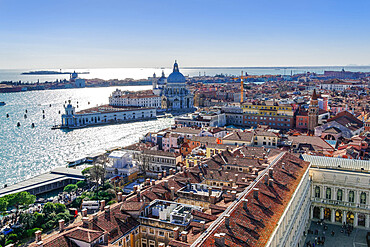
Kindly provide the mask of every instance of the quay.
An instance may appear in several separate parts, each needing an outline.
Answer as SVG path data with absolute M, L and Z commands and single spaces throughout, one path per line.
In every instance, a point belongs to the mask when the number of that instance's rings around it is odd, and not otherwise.
M 30 179 L 9 186 L 5 188 L 0 189 L 0 197 L 2 197 L 11 194 L 25 191 L 30 193 L 34 195 L 39 195 L 48 192 L 63 188 L 67 185 L 70 184 L 76 183 L 85 179 L 85 177 L 81 174 L 82 170 L 76 169 L 71 168 L 59 167 L 47 173 L 39 175 Z

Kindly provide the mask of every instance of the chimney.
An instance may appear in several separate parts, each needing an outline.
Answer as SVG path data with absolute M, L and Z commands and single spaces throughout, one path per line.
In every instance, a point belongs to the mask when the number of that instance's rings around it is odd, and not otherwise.
M 235 174 L 235 181 L 238 181 L 238 174 Z
M 39 241 L 38 243 L 37 241 L 37 246 L 42 247 L 43 247 L 43 241 Z
M 216 202 L 216 196 L 215 195 L 211 195 L 210 198 L 210 202 L 211 204 L 215 204 Z
M 205 230 L 205 226 L 206 222 L 204 221 L 200 221 L 201 227 L 201 231 Z
M 210 197 L 212 194 L 212 187 L 208 187 L 208 196 Z
M 175 188 L 173 187 L 170 188 L 171 194 L 171 200 L 174 200 L 175 196 Z
M 220 247 L 224 247 L 225 245 L 225 233 L 217 233 L 219 234 L 215 234 L 214 237 L 216 245 L 216 246 Z
M 253 188 L 253 196 L 257 201 L 258 199 L 259 188 Z
M 266 173 L 264 176 L 264 182 L 267 186 L 269 178 L 269 177 Z
M 274 180 L 273 179 L 269 179 L 269 182 L 268 183 L 270 187 L 273 187 Z
M 86 229 L 89 229 L 90 228 L 90 224 L 89 217 L 82 217 L 82 223 L 83 221 L 82 227 Z
M 100 203 L 100 210 L 103 211 L 105 206 L 105 200 L 101 200 Z
M 138 189 L 138 186 L 136 185 L 134 186 L 133 187 L 133 192 L 136 193 Z
M 64 228 L 65 224 L 63 223 L 65 223 L 64 219 L 62 219 L 58 221 L 59 225 L 59 231 L 64 231 Z
M 236 198 L 236 194 L 238 193 L 234 190 L 232 191 L 231 192 L 232 200 L 235 200 Z
M 176 227 L 173 229 L 174 233 L 174 239 L 177 240 L 179 239 L 179 227 Z
M 35 232 L 35 242 L 37 243 L 41 241 L 41 234 L 43 233 L 39 230 Z
M 155 180 L 152 180 L 151 183 L 152 186 L 156 185 L 155 184 Z
M 248 209 L 248 199 L 242 199 L 243 205 L 243 209 L 246 210 Z
M 146 181 L 146 185 L 149 186 L 150 184 L 150 178 L 147 178 Z
M 87 217 L 87 209 L 85 208 L 81 210 L 82 217 Z
M 163 177 L 167 177 L 167 171 L 165 169 L 163 172 Z
M 258 176 L 258 168 L 255 168 L 254 170 L 254 174 Z
M 271 168 L 273 167 L 269 168 L 269 177 L 272 178 L 273 178 L 273 168 Z
M 225 216 L 225 224 L 228 229 L 230 226 L 230 216 L 231 215 L 227 214 Z
M 118 192 L 117 195 L 117 201 L 120 202 L 122 201 L 122 192 Z
M 181 234 L 181 241 L 186 243 L 187 241 L 187 236 L 188 232 L 186 231 L 182 231 Z
M 110 218 L 110 206 L 107 206 L 104 208 L 105 212 L 105 217 L 109 222 Z
M 162 178 L 162 173 L 158 173 L 158 180 L 161 180 Z
M 166 189 L 169 189 L 168 186 L 169 181 L 168 180 L 164 180 L 164 183 L 163 184 Z

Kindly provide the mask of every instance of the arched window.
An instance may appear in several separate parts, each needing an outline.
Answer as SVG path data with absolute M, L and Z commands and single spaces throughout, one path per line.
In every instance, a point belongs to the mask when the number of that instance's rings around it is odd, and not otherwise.
M 317 186 L 315 188 L 315 196 L 316 198 L 320 198 L 320 188 L 321 187 Z
M 343 197 L 342 199 L 343 196 L 343 192 L 342 189 L 338 189 L 337 194 L 337 199 L 338 201 L 342 201 Z
M 331 199 L 331 188 L 327 188 L 326 191 L 326 199 Z
M 360 203 L 362 204 L 366 204 L 366 193 L 364 192 L 362 192 L 360 196 Z
M 348 201 L 353 203 L 355 199 L 354 191 L 349 191 L 348 197 Z

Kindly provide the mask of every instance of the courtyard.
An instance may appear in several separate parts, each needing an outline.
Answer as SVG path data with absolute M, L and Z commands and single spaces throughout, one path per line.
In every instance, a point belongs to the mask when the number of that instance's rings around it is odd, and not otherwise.
M 364 229 L 358 228 L 354 228 L 350 225 L 330 224 L 325 222 L 317 221 L 311 221 L 310 227 L 308 232 L 306 232 L 305 246 L 314 246 L 337 247 L 367 247 L 366 236 L 368 231 Z

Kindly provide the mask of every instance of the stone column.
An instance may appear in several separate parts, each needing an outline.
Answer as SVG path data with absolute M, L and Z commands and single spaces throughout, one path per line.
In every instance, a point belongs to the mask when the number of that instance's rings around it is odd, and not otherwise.
M 310 212 L 310 219 L 313 219 L 313 207 L 314 209 L 313 205 L 311 205 Z
M 331 222 L 334 223 L 335 221 L 335 209 L 331 209 Z
M 358 226 L 358 214 L 356 211 L 354 214 L 354 222 L 353 226 L 356 227 Z
M 322 206 L 320 209 L 320 220 L 324 219 L 324 209 Z
M 370 215 L 368 214 L 366 214 L 365 221 L 365 226 L 366 228 L 370 228 L 370 221 L 369 223 L 370 219 Z
M 346 223 L 346 217 L 347 211 L 344 211 L 343 209 L 342 214 L 342 223 Z

